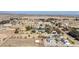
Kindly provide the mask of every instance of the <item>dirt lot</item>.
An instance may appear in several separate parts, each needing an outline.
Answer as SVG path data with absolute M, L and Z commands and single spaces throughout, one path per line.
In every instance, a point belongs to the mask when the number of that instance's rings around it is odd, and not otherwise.
M 38 44 L 35 43 L 35 39 L 28 38 L 30 39 L 8 39 L 5 43 L 0 46 L 5 47 L 40 47 L 44 45 Z

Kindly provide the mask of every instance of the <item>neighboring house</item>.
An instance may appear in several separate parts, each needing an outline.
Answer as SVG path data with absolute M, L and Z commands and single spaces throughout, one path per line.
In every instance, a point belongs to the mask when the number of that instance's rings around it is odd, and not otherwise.
M 7 27 L 11 27 L 13 25 L 11 24 L 4 24 L 3 26 Z

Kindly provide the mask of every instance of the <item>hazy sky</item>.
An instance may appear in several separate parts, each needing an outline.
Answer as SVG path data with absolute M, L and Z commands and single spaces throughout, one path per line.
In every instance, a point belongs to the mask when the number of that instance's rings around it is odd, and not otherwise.
M 0 11 L 1 15 L 3 12 L 5 14 L 6 13 L 10 14 L 8 13 L 13 14 L 36 14 L 49 15 L 75 15 L 79 16 L 79 11 Z

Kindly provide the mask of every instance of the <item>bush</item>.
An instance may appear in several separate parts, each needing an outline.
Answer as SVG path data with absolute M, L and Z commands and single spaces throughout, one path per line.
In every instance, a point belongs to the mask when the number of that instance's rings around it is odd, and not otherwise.
M 33 30 L 32 29 L 32 33 L 35 33 L 37 31 Z
M 28 31 L 32 29 L 32 27 L 28 26 L 26 27 L 26 31 Z
M 70 32 L 68 34 L 72 36 L 73 37 L 78 38 L 79 36 L 79 31 L 78 31 L 74 28 L 72 28 Z
M 52 30 L 51 26 L 47 25 L 45 27 L 45 32 L 49 33 L 48 34 L 52 32 Z
M 4 20 L 0 22 L 0 24 L 5 24 L 10 22 L 10 20 Z
M 15 31 L 16 34 L 19 33 L 19 29 L 18 27 Z

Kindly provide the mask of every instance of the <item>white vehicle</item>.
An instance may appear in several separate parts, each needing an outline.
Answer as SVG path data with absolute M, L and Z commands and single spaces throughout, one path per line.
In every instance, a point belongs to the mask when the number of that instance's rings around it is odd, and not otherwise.
M 40 43 L 40 41 L 39 40 L 35 40 L 35 43 Z

